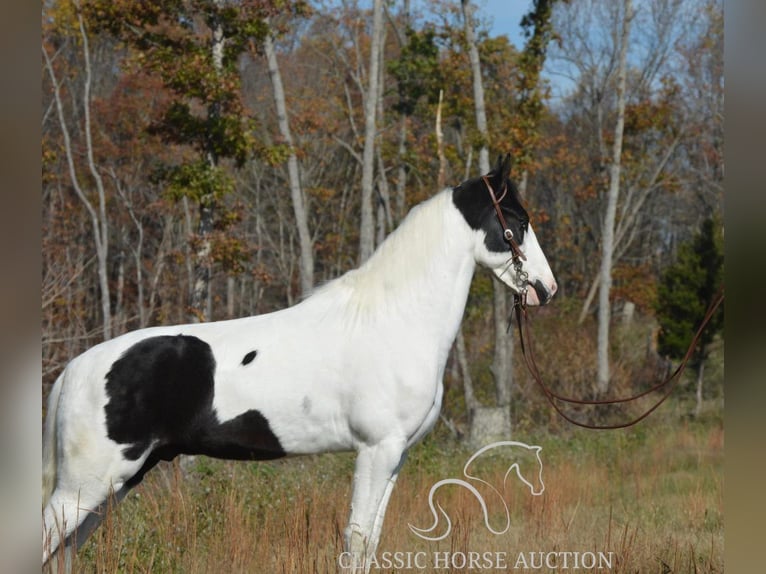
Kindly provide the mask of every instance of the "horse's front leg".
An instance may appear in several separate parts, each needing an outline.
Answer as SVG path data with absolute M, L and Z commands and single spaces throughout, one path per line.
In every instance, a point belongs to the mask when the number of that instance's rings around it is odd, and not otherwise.
M 369 572 L 370 558 L 376 551 L 387 505 L 400 469 L 406 457 L 405 447 L 407 442 L 403 439 L 387 439 L 376 444 L 359 448 L 354 477 L 350 518 L 345 533 L 345 548 L 348 558 L 346 562 L 349 571 L 356 573 Z

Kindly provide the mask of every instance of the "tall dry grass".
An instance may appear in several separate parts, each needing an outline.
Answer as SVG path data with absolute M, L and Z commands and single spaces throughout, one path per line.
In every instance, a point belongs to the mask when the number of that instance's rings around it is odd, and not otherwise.
M 440 490 L 438 501 L 454 521 L 451 536 L 439 542 L 428 542 L 413 535 L 408 525 L 427 526 L 433 521 L 426 501 L 431 484 L 443 478 L 459 477 L 469 453 L 450 443 L 427 441 L 413 450 L 391 498 L 378 555 L 386 553 L 499 552 L 507 554 L 507 571 L 522 572 L 513 568 L 518 552 L 613 552 L 613 572 L 666 573 L 684 572 L 723 572 L 723 428 L 716 419 L 703 423 L 680 422 L 672 412 L 627 431 L 610 432 L 574 431 L 565 436 L 516 437 L 543 446 L 545 494 L 534 498 L 520 481 L 510 478 L 504 493 L 510 507 L 512 528 L 504 534 L 495 536 L 485 528 L 479 505 L 463 488 L 451 487 Z M 113 511 L 75 559 L 76 572 L 175 573 L 257 573 L 278 574 L 336 572 L 350 499 L 353 456 L 344 454 L 300 458 L 270 463 L 236 463 L 197 458 L 185 474 L 176 463 L 158 468 Z M 509 462 L 494 460 L 486 470 L 499 485 Z M 504 511 L 487 496 L 492 526 L 503 527 Z M 438 572 L 476 572 L 476 569 L 450 567 Z M 424 571 L 389 568 L 372 571 L 389 572 Z

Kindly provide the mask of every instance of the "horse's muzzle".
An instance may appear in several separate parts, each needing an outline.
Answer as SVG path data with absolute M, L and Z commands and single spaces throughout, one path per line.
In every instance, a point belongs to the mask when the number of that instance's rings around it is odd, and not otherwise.
M 557 283 L 553 279 L 549 285 L 547 285 L 540 280 L 538 280 L 528 285 L 532 288 L 527 292 L 527 305 L 545 305 L 550 301 L 557 290 Z

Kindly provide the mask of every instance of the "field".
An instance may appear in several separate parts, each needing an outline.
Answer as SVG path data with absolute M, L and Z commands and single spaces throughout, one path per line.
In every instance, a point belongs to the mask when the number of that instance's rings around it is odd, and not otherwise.
M 604 571 L 634 573 L 723 572 L 723 424 L 717 407 L 699 420 L 683 419 L 679 403 L 671 403 L 636 428 L 618 431 L 591 431 L 568 429 L 564 436 L 521 436 L 513 438 L 542 446 L 544 493 L 536 497 L 513 475 L 507 482 L 504 496 L 509 503 L 512 527 L 501 536 L 487 531 L 478 501 L 464 489 L 451 487 L 440 489 L 438 503 L 449 512 L 454 527 L 446 539 L 431 543 L 412 534 L 408 524 L 425 527 L 433 522 L 428 506 L 428 489 L 439 479 L 462 476 L 462 466 L 471 454 L 450 440 L 433 438 L 414 448 L 395 488 L 386 517 L 375 572 L 475 572 L 479 571 L 552 572 L 566 569 L 579 572 Z M 316 573 L 337 572 L 350 497 L 353 456 L 346 454 L 305 457 L 266 463 L 234 463 L 198 457 L 181 466 L 178 461 L 156 468 L 109 516 L 84 547 L 74 563 L 76 572 L 177 573 Z M 500 530 L 506 518 L 501 506 L 488 498 L 489 523 Z M 500 459 L 491 461 L 485 471 L 500 485 L 509 463 Z M 609 557 L 609 568 L 587 568 L 593 556 Z M 534 564 L 547 558 L 549 566 Z

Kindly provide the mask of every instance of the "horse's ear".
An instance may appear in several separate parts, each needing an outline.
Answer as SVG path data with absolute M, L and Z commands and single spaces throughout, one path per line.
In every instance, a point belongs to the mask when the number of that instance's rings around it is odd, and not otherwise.
M 503 166 L 503 158 L 502 154 L 498 154 L 495 165 L 492 169 L 492 173 L 496 174 L 500 174 L 502 172 Z
M 512 163 L 510 152 L 504 156 L 500 153 L 497 157 L 496 163 L 491 172 L 495 178 L 498 178 L 500 186 L 508 179 L 511 171 Z
M 499 177 L 504 181 L 507 179 L 511 172 L 511 154 L 507 153 L 504 158 L 502 154 L 497 154 L 497 159 L 495 162 L 495 167 L 492 168 L 492 173 Z
M 502 160 L 500 172 L 503 182 L 509 178 L 512 166 L 511 154 L 508 152 Z M 498 160 L 500 163 L 500 156 Z

